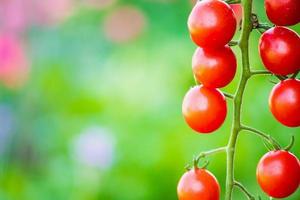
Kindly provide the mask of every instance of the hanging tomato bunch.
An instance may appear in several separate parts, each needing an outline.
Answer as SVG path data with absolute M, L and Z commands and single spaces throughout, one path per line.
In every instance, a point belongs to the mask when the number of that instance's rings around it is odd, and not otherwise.
M 228 164 L 226 187 L 226 200 L 231 200 L 232 187 L 236 186 L 241 189 L 249 199 L 256 199 L 241 183 L 234 180 L 233 175 L 228 173 L 233 172 L 234 151 L 238 133 L 243 130 L 252 132 L 262 137 L 270 151 L 263 156 L 257 166 L 257 180 L 263 191 L 271 197 L 278 198 L 284 198 L 291 195 L 298 189 L 300 182 L 300 163 L 298 158 L 289 151 L 292 146 L 294 138 L 288 147 L 282 148 L 279 143 L 270 136 L 256 129 L 243 125 L 240 120 L 240 113 L 243 95 L 247 81 L 253 75 L 271 74 L 279 78 L 280 82 L 273 87 L 269 99 L 269 104 L 271 112 L 278 121 L 287 127 L 300 127 L 300 81 L 296 78 L 300 68 L 300 37 L 294 30 L 284 27 L 300 23 L 300 0 L 265 0 L 266 13 L 271 22 L 275 24 L 275 27 L 269 27 L 259 22 L 256 15 L 252 13 L 252 2 L 248 0 L 243 1 L 244 7 L 242 33 L 239 41 L 231 41 L 240 22 L 241 16 L 242 8 L 238 0 L 201 0 L 195 6 L 188 17 L 188 27 L 192 41 L 196 44 L 197 48 L 192 59 L 192 70 L 195 80 L 200 84 L 191 88 L 184 97 L 182 107 L 182 112 L 186 122 L 194 131 L 204 134 L 212 133 L 220 127 L 225 120 L 227 113 L 226 96 L 234 101 L 234 119 L 231 137 L 227 146 L 201 153 L 194 159 L 193 166 L 187 168 L 187 172 L 180 179 L 177 190 L 179 200 L 220 200 L 220 186 L 214 175 L 205 169 L 207 165 L 200 167 L 199 161 L 209 155 L 220 152 L 226 152 Z M 248 42 L 250 33 L 254 28 L 262 32 L 259 44 L 259 53 L 267 71 L 256 71 L 249 68 Z M 239 45 L 242 53 L 243 67 L 242 77 L 237 91 L 235 95 L 226 94 L 220 91 L 220 88 L 227 86 L 234 78 L 237 68 L 236 58 L 230 46 Z M 234 6 L 228 5 L 234 2 Z

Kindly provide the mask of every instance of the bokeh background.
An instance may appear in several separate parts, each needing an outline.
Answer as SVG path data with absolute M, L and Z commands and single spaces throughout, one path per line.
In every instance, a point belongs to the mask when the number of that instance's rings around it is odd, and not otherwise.
M 0 196 L 1 200 L 127 200 L 176 200 L 176 185 L 181 175 L 185 172 L 184 166 L 192 160 L 193 156 L 204 150 L 226 145 L 229 135 L 232 117 L 232 102 L 228 101 L 229 112 L 225 123 L 218 131 L 209 135 L 197 134 L 187 127 L 181 114 L 181 105 L 183 96 L 194 83 L 191 68 L 191 57 L 196 47 L 190 40 L 186 25 L 187 18 L 194 2 L 186 0 L 0 0 Z M 292 150 L 299 158 L 300 155 L 300 128 L 287 128 L 276 122 L 269 111 L 267 102 L 269 93 L 273 85 L 270 80 L 277 80 L 267 76 L 259 76 L 251 79 L 247 87 L 242 115 L 243 122 L 271 134 L 284 145 L 288 144 L 292 135 L 296 135 L 296 143 Z M 238 141 L 235 172 L 237 179 L 245 185 L 256 195 L 262 195 L 263 199 L 269 199 L 261 191 L 256 183 L 255 172 L 257 162 L 266 151 L 260 138 L 247 133 L 241 133 Z M 210 158 L 209 170 L 215 174 L 222 187 L 222 195 L 224 194 L 225 172 L 225 155 L 220 154 Z M 256 69 L 263 69 L 257 49 L 259 34 L 255 30 L 251 37 L 251 66 Z M 262 0 L 255 0 L 254 9 L 262 21 L 266 21 Z M 222 90 L 233 93 L 238 82 L 239 72 L 233 82 Z M 234 193 L 234 200 L 246 199 L 237 189 Z M 300 200 L 300 191 L 287 199 Z M 232 47 L 239 58 L 240 54 L 237 47 Z M 300 28 L 294 25 L 293 29 L 299 32 Z

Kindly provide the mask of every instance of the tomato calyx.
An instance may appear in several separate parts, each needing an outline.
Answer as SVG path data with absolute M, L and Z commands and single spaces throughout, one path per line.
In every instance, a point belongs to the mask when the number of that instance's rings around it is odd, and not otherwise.
M 281 145 L 270 136 L 268 137 L 271 138 L 267 141 L 263 140 L 264 147 L 265 146 L 268 150 L 269 151 L 275 151 L 273 150 L 277 151 L 280 150 L 289 151 L 294 145 L 295 141 L 295 137 L 296 136 L 292 135 L 289 143 L 286 147 L 281 147 Z
M 295 142 L 295 139 L 294 134 L 291 138 L 290 143 L 284 148 L 283 149 L 283 150 L 288 151 L 292 148 Z
M 251 14 L 252 29 L 254 29 L 258 30 L 261 34 L 265 32 L 267 30 L 273 27 L 274 26 L 272 26 L 267 23 L 261 23 L 258 18 L 258 16 L 254 13 Z

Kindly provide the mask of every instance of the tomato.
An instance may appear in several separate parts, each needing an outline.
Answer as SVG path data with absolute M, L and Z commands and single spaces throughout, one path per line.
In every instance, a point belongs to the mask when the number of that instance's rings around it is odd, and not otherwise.
M 287 26 L 294 25 L 300 22 L 300 1 L 298 0 L 265 0 L 265 6 L 267 15 L 270 21 L 275 24 L 281 26 Z
M 290 29 L 283 27 L 274 27 L 263 33 L 260 39 L 259 46 L 260 55 L 265 66 L 268 70 L 275 74 L 282 75 L 287 75 L 296 72 L 300 67 L 300 38 L 298 34 Z
M 214 131 L 220 127 L 223 123 L 226 117 L 227 111 L 227 107 L 225 98 L 223 94 L 219 90 L 212 88 L 208 88 L 202 85 L 200 86 L 196 86 L 190 89 L 185 96 L 183 101 L 182 110 L 185 120 L 190 127 L 196 131 L 200 133 L 209 133 Z
M 300 126 L 300 81 L 295 79 L 288 79 L 283 81 L 282 81 L 276 85 L 275 85 L 270 94 L 269 99 L 269 106 L 272 113 L 277 120 L 283 124 L 290 127 L 295 127 Z
M 196 49 L 193 58 L 192 65 L 194 74 L 198 82 L 201 82 L 204 86 L 214 88 L 220 88 L 225 86 L 231 82 L 235 75 L 236 71 L 237 64 L 235 56 L 232 50 L 228 46 L 224 46 L 216 49 L 204 49 L 200 47 Z
M 220 187 L 218 182 L 214 175 L 210 173 L 210 172 L 204 169 L 201 169 L 195 168 L 185 173 L 181 178 L 178 185 L 177 190 L 179 200 L 219 200 L 220 198 Z
M 299 160 L 292 153 L 282 150 L 278 150 L 276 151 L 272 151 L 265 154 L 261 159 L 258 164 L 256 173 L 258 182 L 263 191 L 272 197 L 277 198 L 283 198 L 287 197 L 296 191 L 299 185 L 300 181 L 300 167 Z
M 192 40 L 199 46 L 204 47 L 218 47 L 223 46 L 229 42 L 232 38 L 235 32 L 236 28 L 236 21 L 234 13 L 230 6 L 224 2 L 219 0 L 202 0 L 196 4 L 191 13 L 188 19 L 188 26 Z

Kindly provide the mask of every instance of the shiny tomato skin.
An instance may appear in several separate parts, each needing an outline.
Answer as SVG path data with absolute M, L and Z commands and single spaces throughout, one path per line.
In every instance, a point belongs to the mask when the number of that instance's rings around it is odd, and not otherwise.
M 300 1 L 298 0 L 265 0 L 265 7 L 267 15 L 270 21 L 275 24 L 279 26 L 287 26 L 294 25 L 300 22 Z
M 200 133 L 210 133 L 214 131 L 220 127 L 223 123 L 226 117 L 227 111 L 227 107 L 225 98 L 223 94 L 219 90 L 212 88 L 208 88 L 202 85 L 200 86 L 196 86 L 190 89 L 185 96 L 183 101 L 182 108 L 182 112 L 186 122 L 192 129 Z
M 256 174 L 258 182 L 263 191 L 273 198 L 284 198 L 289 196 L 296 191 L 299 186 L 300 180 L 300 165 L 299 161 L 296 156 L 291 153 L 287 151 L 281 150 L 275 150 L 277 151 L 272 151 L 265 154 L 261 159 L 258 164 Z
M 282 75 L 286 75 L 294 73 L 300 69 L 300 38 L 298 34 L 290 29 L 283 27 L 274 27 L 270 29 L 263 33 L 260 39 L 259 46 L 259 50 L 261 58 L 265 67 L 271 72 L 275 74 Z
M 291 127 L 296 127 L 300 126 L 300 81 L 296 79 L 289 79 L 282 81 L 276 85 L 275 85 L 270 94 L 269 99 L 269 106 L 272 113 L 275 118 L 281 123 L 286 126 Z
M 195 52 L 193 57 L 192 66 L 193 72 L 198 82 L 202 84 L 207 87 L 214 88 L 219 88 L 223 87 L 227 85 L 232 81 L 234 77 L 236 72 L 237 64 L 236 58 L 233 52 L 229 46 L 225 46 L 215 49 L 205 49 L 198 47 Z
M 220 198 L 220 187 L 218 182 L 214 175 L 212 174 L 208 171 L 204 169 L 200 169 L 196 168 L 198 169 L 192 169 L 184 174 L 181 178 L 178 184 L 177 190 L 178 198 L 180 200 L 219 200 Z
M 188 26 L 191 37 L 194 42 L 199 46 L 205 48 L 211 48 L 220 47 L 226 45 L 233 37 L 235 33 L 236 27 L 236 21 L 234 12 L 230 6 L 224 2 L 219 0 L 202 0 L 197 3 L 193 9 L 188 19 Z

